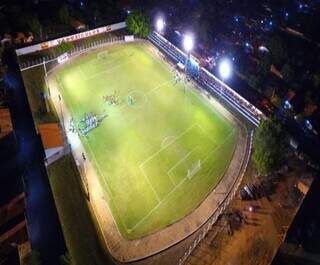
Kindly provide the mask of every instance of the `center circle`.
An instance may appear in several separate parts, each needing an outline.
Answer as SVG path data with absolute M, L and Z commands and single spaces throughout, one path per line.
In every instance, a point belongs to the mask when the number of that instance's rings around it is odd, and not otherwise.
M 131 107 L 135 108 L 139 108 L 143 107 L 146 103 L 147 102 L 147 98 L 144 92 L 143 92 L 139 90 L 134 90 L 130 92 L 127 97 L 127 104 Z

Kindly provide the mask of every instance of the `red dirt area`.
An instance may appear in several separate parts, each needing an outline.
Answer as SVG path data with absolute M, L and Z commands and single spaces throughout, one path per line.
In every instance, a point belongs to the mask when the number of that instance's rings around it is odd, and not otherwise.
M 290 159 L 289 169 L 285 172 L 271 177 L 272 190 L 268 196 L 265 195 L 257 200 L 245 201 L 240 200 L 239 197 L 235 197 L 226 211 L 201 243 L 196 248 L 187 260 L 185 264 L 192 265 L 258 265 L 270 264 L 298 210 L 303 200 L 304 196 L 297 188 L 297 184 L 305 169 L 304 163 L 295 159 Z M 256 172 L 251 162 L 245 177 L 242 186 L 248 183 L 255 183 L 262 180 L 256 177 Z

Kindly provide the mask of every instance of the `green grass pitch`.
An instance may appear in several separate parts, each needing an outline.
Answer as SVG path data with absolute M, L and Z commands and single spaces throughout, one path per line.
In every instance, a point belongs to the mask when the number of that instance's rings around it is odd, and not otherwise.
M 91 112 L 99 116 L 107 114 L 99 126 L 81 140 L 98 173 L 107 200 L 119 230 L 125 239 L 136 239 L 161 229 L 183 218 L 198 206 L 219 182 L 231 161 L 236 142 L 237 129 L 211 104 L 204 99 L 190 84 L 185 85 L 184 80 L 175 84 L 174 71 L 153 52 L 148 45 L 140 43 L 112 45 L 102 50 L 96 50 L 75 59 L 56 71 L 54 76 L 60 83 L 60 91 L 76 123 L 87 113 Z M 117 93 L 118 105 L 110 105 L 103 99 L 113 94 Z

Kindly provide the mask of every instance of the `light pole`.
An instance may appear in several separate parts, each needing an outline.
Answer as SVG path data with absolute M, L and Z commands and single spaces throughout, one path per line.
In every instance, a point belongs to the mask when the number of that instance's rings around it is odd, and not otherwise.
M 232 71 L 232 65 L 229 59 L 224 58 L 224 59 L 221 60 L 219 66 L 219 73 L 222 79 L 223 84 L 227 78 L 228 79 L 231 75 Z M 221 85 L 220 94 L 221 96 L 222 92 L 223 86 Z
M 87 193 L 87 198 L 89 202 L 90 200 L 90 194 L 88 181 L 87 177 L 86 162 L 87 159 L 84 153 L 82 151 L 83 167 L 83 179 L 85 188 Z
M 188 33 L 186 33 L 183 38 L 183 47 L 187 54 L 187 57 L 185 63 L 185 77 L 187 80 L 187 65 L 190 59 L 190 54 L 194 46 L 194 38 L 192 34 Z M 186 88 L 184 88 L 184 93 L 186 92 Z
M 162 33 L 163 33 L 165 26 L 165 22 L 163 18 L 162 17 L 158 17 L 156 20 L 155 27 L 156 27 L 156 31 L 161 34 Z
M 50 90 L 49 85 L 47 79 L 48 74 L 47 76 L 47 74 L 46 61 L 44 57 L 43 61 L 43 65 L 45 76 L 44 75 L 46 89 L 45 90 L 44 96 L 46 107 L 47 112 L 50 112 L 50 108 L 49 106 L 48 99 L 50 96 Z
M 62 127 L 64 135 L 66 135 L 66 132 L 64 123 L 64 119 L 62 105 L 61 103 L 62 99 L 60 94 L 58 95 L 60 110 L 61 115 L 60 113 L 62 125 Z

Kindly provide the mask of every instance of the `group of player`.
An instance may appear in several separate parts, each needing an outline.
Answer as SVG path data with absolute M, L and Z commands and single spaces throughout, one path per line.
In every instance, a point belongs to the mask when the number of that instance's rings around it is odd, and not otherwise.
M 82 135 L 87 135 L 87 133 L 97 127 L 98 127 L 99 122 L 97 117 L 96 115 L 92 113 L 87 113 L 89 114 L 85 114 L 83 118 L 80 121 L 78 126 L 79 132 Z
M 174 76 L 175 84 L 176 84 L 182 81 L 182 75 L 178 72 L 180 71 L 176 70 L 174 72 Z
M 120 104 L 121 102 L 121 98 L 120 100 L 119 93 L 116 91 L 114 91 L 114 93 L 110 95 L 107 95 L 103 96 L 103 100 L 104 102 L 109 104 L 110 105 L 116 106 Z

